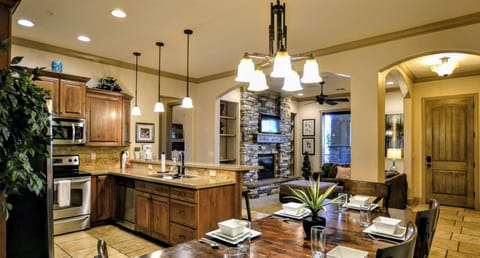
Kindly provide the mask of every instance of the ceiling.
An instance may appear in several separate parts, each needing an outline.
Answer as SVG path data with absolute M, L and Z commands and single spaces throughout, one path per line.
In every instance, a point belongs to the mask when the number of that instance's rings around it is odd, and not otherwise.
M 186 36 L 182 31 L 187 28 L 192 29 L 194 34 L 190 36 L 190 76 L 196 79 L 210 77 L 235 70 L 244 52 L 268 53 L 268 27 L 270 19 L 270 1 L 249 0 L 237 1 L 213 0 L 206 1 L 196 0 L 170 1 L 148 0 L 137 1 L 127 0 L 93 0 L 71 1 L 47 0 L 22 0 L 14 15 L 14 19 L 27 18 L 36 23 L 33 28 L 22 27 L 15 23 L 13 30 L 13 36 L 124 62 L 134 63 L 135 59 L 132 53 L 137 51 L 142 53 L 138 65 L 158 69 L 158 48 L 154 42 L 161 41 L 166 44 L 162 51 L 162 71 L 180 75 L 186 75 Z M 318 0 L 286 0 L 286 23 L 288 27 L 288 50 L 290 54 L 310 52 L 345 43 L 480 12 L 480 6 L 477 1 L 465 0 L 390 0 L 344 0 L 340 1 Z M 348 77 L 335 75 L 334 71 L 329 71 L 321 75 L 326 78 L 325 92 L 329 94 L 336 93 L 338 88 L 344 88 L 344 93 L 349 91 Z M 430 67 L 422 63 L 420 59 L 414 59 L 401 64 L 417 79 L 433 77 Z M 476 56 L 465 56 L 459 67 L 465 73 L 480 67 L 480 58 Z M 120 8 L 128 14 L 123 20 L 110 15 L 110 10 Z M 318 95 L 318 85 L 307 86 L 305 96 Z M 88 35 L 92 40 L 87 43 L 78 41 L 76 37 L 82 34 Z M 282 83 L 273 81 L 276 86 Z

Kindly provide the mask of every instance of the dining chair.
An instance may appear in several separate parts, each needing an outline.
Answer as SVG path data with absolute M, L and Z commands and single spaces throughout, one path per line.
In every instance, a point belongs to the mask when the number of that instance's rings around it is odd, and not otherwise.
M 429 205 L 429 210 L 418 211 L 416 214 L 416 219 L 415 223 L 417 227 L 418 231 L 418 236 L 416 242 L 414 257 L 417 258 L 423 258 L 428 257 L 436 229 L 440 211 L 438 201 L 434 199 L 431 199 L 428 201 Z
M 409 258 L 413 257 L 416 242 L 417 234 L 416 226 L 409 220 L 406 227 L 406 233 L 405 240 L 398 244 L 383 248 L 378 248 L 376 254 L 376 258 Z
M 391 188 L 390 184 L 386 183 L 376 182 L 361 181 L 355 180 L 344 180 L 344 191 L 350 196 L 354 195 L 358 195 L 375 196 L 373 203 L 377 204 L 381 200 L 383 200 L 383 209 L 388 217 L 388 211 L 389 205 L 388 207 L 390 196 Z

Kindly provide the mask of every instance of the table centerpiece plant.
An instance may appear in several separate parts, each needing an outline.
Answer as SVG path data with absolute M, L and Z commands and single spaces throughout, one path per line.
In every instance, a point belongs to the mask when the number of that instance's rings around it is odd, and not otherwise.
M 298 189 L 290 187 L 292 195 L 287 198 L 303 203 L 303 207 L 307 208 L 311 212 L 311 216 L 307 217 L 303 219 L 303 226 L 307 240 L 310 236 L 310 228 L 315 225 L 320 225 L 325 226 L 326 222 L 326 218 L 318 215 L 320 211 L 327 212 L 326 206 L 332 204 L 343 203 L 338 196 L 332 199 L 327 199 L 332 193 L 337 185 L 338 184 L 331 184 L 322 194 L 320 180 L 319 176 L 315 182 L 312 178 L 308 180 L 308 187 L 305 189 Z

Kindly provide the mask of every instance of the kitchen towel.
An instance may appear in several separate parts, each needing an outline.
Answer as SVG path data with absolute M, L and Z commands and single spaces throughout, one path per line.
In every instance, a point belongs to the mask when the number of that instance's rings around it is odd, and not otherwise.
M 60 208 L 61 207 L 66 207 L 70 205 L 70 201 L 71 195 L 70 197 L 71 187 L 71 181 L 69 180 L 62 180 L 57 182 L 57 202 Z

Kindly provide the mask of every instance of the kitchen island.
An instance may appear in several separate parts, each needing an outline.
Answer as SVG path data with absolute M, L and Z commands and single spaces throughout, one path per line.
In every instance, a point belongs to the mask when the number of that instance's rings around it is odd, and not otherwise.
M 171 176 L 177 171 L 171 170 L 172 163 L 167 163 L 167 170 L 173 173 L 158 173 L 161 167 L 159 162 L 141 162 L 132 162 L 132 167 L 123 169 L 117 168 L 96 168 L 92 167 L 82 168 L 82 170 L 92 174 L 92 224 L 95 225 L 98 220 L 112 220 L 117 216 L 121 206 L 116 182 L 125 178 L 134 182 L 135 200 L 135 225 L 132 229 L 172 245 L 197 238 L 216 228 L 218 222 L 228 218 L 241 218 L 242 201 L 243 173 L 251 170 L 262 168 L 258 166 L 242 166 L 189 163 L 185 163 L 185 178 L 175 178 Z

